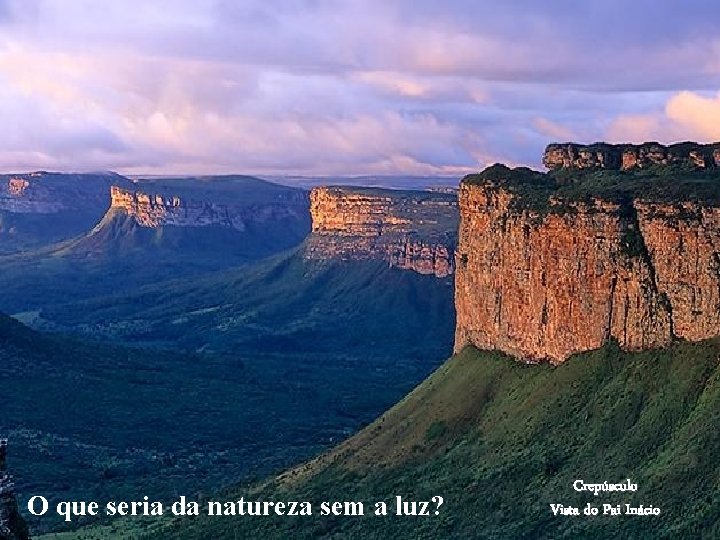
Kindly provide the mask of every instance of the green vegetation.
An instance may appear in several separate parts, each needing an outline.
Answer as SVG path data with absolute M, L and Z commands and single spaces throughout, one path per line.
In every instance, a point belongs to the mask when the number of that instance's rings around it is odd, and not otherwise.
M 38 334 L 8 318 L 0 318 L 0 382 L 3 398 L 0 432 L 12 439 L 12 467 L 23 496 L 42 492 L 54 501 L 72 498 L 101 500 L 147 495 L 165 501 L 181 493 L 191 496 L 250 478 L 258 478 L 309 457 L 356 432 L 422 380 L 451 349 L 453 329 L 452 282 L 394 269 L 381 262 L 311 263 L 296 254 L 287 254 L 268 261 L 199 279 L 178 280 L 145 289 L 132 296 L 117 296 L 47 311 L 86 324 L 86 332 L 102 338 L 111 334 L 134 347 L 112 346 L 63 337 Z M 61 522 L 44 519 L 31 521 L 32 527 L 60 527 Z
M 0 301 L 0 311 L 11 314 L 36 311 L 46 306 L 123 291 L 133 291 L 144 285 L 235 267 L 285 251 L 301 243 L 310 230 L 307 194 L 301 190 L 267 182 L 252 177 L 228 176 L 223 177 L 152 180 L 144 180 L 129 188 L 169 197 L 176 196 L 196 204 L 234 205 L 243 224 L 240 228 L 212 225 L 193 227 L 176 226 L 142 227 L 124 212 L 112 209 L 103 216 L 109 195 L 103 190 L 102 204 L 92 206 L 95 217 L 92 221 L 85 221 L 84 233 L 67 240 L 70 234 L 65 234 L 63 242 L 5 255 L 0 246 L 0 287 L 3 291 Z M 40 233 L 46 230 L 67 230 L 56 226 L 44 214 L 12 218 L 14 223 L 19 219 L 33 223 L 36 227 L 25 226 L 28 232 L 46 240 Z M 5 243 L 3 216 L 0 212 L 0 239 Z M 222 213 L 222 209 L 205 207 L 205 211 Z
M 564 212 L 569 210 L 568 203 L 598 199 L 620 203 L 637 197 L 658 202 L 692 201 L 704 204 L 720 204 L 720 172 L 715 169 L 694 169 L 686 165 L 655 166 L 627 171 L 596 169 L 579 170 L 567 169 L 542 173 L 523 167 L 512 169 L 497 163 L 478 174 L 466 176 L 462 182 L 468 184 L 491 184 L 500 185 L 518 195 L 514 203 L 520 208 L 530 209 L 542 215 L 548 212 Z M 551 204 L 550 197 L 558 199 L 557 203 Z
M 4 292 L 0 300 L 0 311 L 11 314 L 38 310 L 46 306 L 123 291 L 131 291 L 148 284 L 197 275 L 224 268 L 239 266 L 287 249 L 301 242 L 306 231 L 302 229 L 275 230 L 269 234 L 261 234 L 256 230 L 250 233 L 239 234 L 229 229 L 213 226 L 194 229 L 174 227 L 152 229 L 139 227 L 126 216 L 107 215 L 99 232 L 77 240 L 31 252 L 1 257 L 0 287 Z
M 130 180 L 113 173 L 66 174 L 45 172 L 26 174 L 0 174 L 0 197 L 2 201 L 0 212 L 0 255 L 12 254 L 23 250 L 36 249 L 83 234 L 95 225 L 102 217 L 110 203 L 110 185 L 131 187 Z M 23 195 L 16 199 L 12 196 L 6 198 L 8 184 L 11 179 L 24 179 L 29 182 L 29 186 Z M 44 206 L 44 211 L 36 211 Z
M 87 301 L 42 309 L 41 316 L 51 328 L 83 333 L 96 337 L 153 345 L 169 344 L 186 350 L 230 354 L 237 350 L 249 353 L 358 354 L 434 362 L 446 356 L 451 348 L 454 323 L 453 278 L 441 279 L 391 268 L 383 261 L 307 261 L 302 248 L 254 264 L 197 278 L 176 280 L 142 288 L 130 294 L 110 295 Z
M 579 355 L 558 367 L 521 365 L 498 354 L 467 349 L 449 361 L 403 400 L 353 438 L 322 457 L 272 483 L 255 488 L 230 490 L 212 499 L 258 499 L 328 501 L 389 502 L 398 494 L 407 500 L 428 500 L 437 494 L 445 498 L 439 517 L 244 517 L 200 518 L 158 521 L 140 537 L 184 540 L 206 538 L 557 538 L 717 538 L 720 533 L 720 449 L 717 432 L 720 416 L 720 339 L 695 344 L 677 343 L 666 350 L 626 353 L 611 344 L 600 350 Z M 660 506 L 660 517 L 554 517 L 550 509 L 551 502 L 584 507 L 587 502 Z M 573 491 L 572 484 L 577 478 L 589 482 L 621 482 L 628 477 L 639 486 L 636 493 L 587 494 Z M 122 522 L 114 534 L 97 538 L 125 537 Z M 77 538 L 96 538 L 90 529 Z

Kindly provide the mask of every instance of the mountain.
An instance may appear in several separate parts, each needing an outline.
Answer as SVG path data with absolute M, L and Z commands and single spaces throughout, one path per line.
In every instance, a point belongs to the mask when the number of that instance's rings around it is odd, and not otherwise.
M 635 163 L 610 153 L 589 166 L 572 160 L 548 174 L 496 165 L 464 179 L 460 192 L 460 221 L 455 283 L 457 317 L 455 355 L 398 404 L 354 436 L 328 452 L 265 483 L 231 489 L 209 498 L 239 505 L 239 501 L 309 501 L 315 515 L 298 517 L 276 515 L 179 518 L 133 526 L 132 533 L 142 538 L 178 539 L 251 537 L 278 538 L 657 538 L 716 538 L 720 532 L 720 499 L 717 495 L 720 455 L 716 434 L 720 419 L 720 329 L 718 325 L 718 184 L 720 176 L 708 159 L 714 147 L 686 148 L 677 160 L 678 147 L 662 150 L 642 144 Z M 341 210 L 349 196 L 331 192 L 316 207 L 329 210 L 324 225 L 313 229 L 315 235 L 334 229 L 346 232 L 350 248 L 325 250 L 338 259 L 383 258 L 387 252 L 379 233 L 403 220 L 372 220 L 377 200 L 363 201 L 362 220 Z M 352 501 L 365 504 L 363 516 L 320 516 L 321 502 Z M 396 496 L 406 501 L 428 501 L 429 516 L 394 516 Z M 552 512 L 555 505 L 582 510 L 589 504 L 619 516 L 569 517 Z M 631 490 L 589 492 L 575 489 L 578 484 L 632 484 Z M 376 500 L 388 503 L 389 516 L 372 516 Z M 630 515 L 630 508 L 654 511 L 652 516 Z M 344 246 L 344 238 L 328 244 Z
M 0 255 L 32 249 L 69 239 L 89 230 L 100 220 L 110 204 L 110 189 L 112 185 L 128 188 L 133 184 L 127 179 L 114 173 L 70 174 L 43 172 L 35 172 L 24 174 L 0 175 Z
M 383 257 L 308 256 L 306 243 L 294 249 L 241 267 L 166 281 L 125 292 L 64 304 L 47 303 L 40 315 L 46 325 L 64 333 L 49 335 L 32 331 L 12 319 L 2 318 L 8 330 L 0 335 L 0 388 L 7 403 L 0 418 L 0 433 L 8 434 L 16 451 L 21 501 L 30 491 L 46 493 L 52 502 L 71 496 L 81 499 L 126 498 L 140 493 L 166 501 L 178 493 L 212 492 L 229 484 L 263 476 L 309 458 L 359 430 L 428 375 L 453 348 L 452 276 L 439 277 L 393 266 Z M 59 529 L 62 525 L 58 520 L 32 519 L 33 530 Z M 110 338 L 121 344 L 107 345 L 88 338 Z
M 627 163 L 622 171 L 603 166 L 577 165 L 577 157 L 564 159 L 568 166 L 546 174 L 496 165 L 463 180 L 459 195 L 460 223 L 455 301 L 457 310 L 456 351 L 471 343 L 481 349 L 497 349 L 525 360 L 562 362 L 574 353 L 598 348 L 612 338 L 628 351 L 666 346 L 676 339 L 697 341 L 720 335 L 720 175 L 714 165 L 699 158 L 712 155 L 714 146 L 693 147 L 682 145 L 687 156 L 696 156 L 696 161 L 679 164 L 676 145 L 664 150 L 654 144 L 624 150 L 624 157 L 605 154 L 607 145 L 597 145 L 596 164 Z M 557 159 L 558 150 L 551 147 L 546 153 L 546 161 Z M 641 161 L 629 167 L 629 153 L 640 155 Z M 580 157 L 585 152 L 568 147 Z
M 113 196 L 106 214 L 89 232 L 52 247 L 0 258 L 4 269 L 0 284 L 7 292 L 0 301 L 0 309 L 9 313 L 31 312 L 52 304 L 123 290 L 132 290 L 146 284 L 236 266 L 280 252 L 300 243 L 310 230 L 308 194 L 303 190 L 281 186 L 249 177 L 219 177 L 138 181 L 129 189 L 113 186 L 107 190 Z
M 201 285 L 196 294 L 184 292 L 179 303 L 148 289 L 141 322 L 165 321 L 149 332 L 142 324 L 126 327 L 129 341 L 162 334 L 177 323 L 179 331 L 170 339 L 217 352 L 225 331 L 237 350 L 254 350 L 241 336 L 262 336 L 255 345 L 285 352 L 303 350 L 314 356 L 330 343 L 338 356 L 359 357 L 382 351 L 388 364 L 408 364 L 434 340 L 429 335 L 415 351 L 404 346 L 411 311 L 429 312 L 393 280 L 425 280 L 421 290 L 428 296 L 455 271 L 455 355 L 384 415 L 333 449 L 260 484 L 235 486 L 201 500 L 225 501 L 237 510 L 241 501 L 309 501 L 313 506 L 314 516 L 211 516 L 114 523 L 111 528 L 85 529 L 71 534 L 187 540 L 205 538 L 584 538 L 603 536 L 627 538 L 715 538 L 720 534 L 719 457 L 716 432 L 720 421 L 720 340 L 718 296 L 718 170 L 712 162 L 715 147 L 688 144 L 658 148 L 650 143 L 636 147 L 564 145 L 569 157 L 546 173 L 497 165 L 464 179 L 459 194 L 460 223 L 456 250 L 452 234 L 438 242 L 438 209 L 456 207 L 363 190 L 327 189 L 312 193 L 313 233 L 301 247 L 248 274 Z M 128 302 L 107 299 L 100 304 L 61 308 L 47 317 L 77 329 L 85 316 L 104 323 L 87 329 L 117 334 Z M 414 260 L 402 247 L 417 241 L 455 254 L 439 273 L 437 248 Z M 322 502 L 363 503 L 363 516 L 319 515 Z M 427 502 L 428 515 L 395 516 L 396 499 Z M 558 506 L 582 510 L 589 504 L 616 516 L 570 517 L 556 513 Z M 593 493 L 576 489 L 577 485 L 631 484 L 633 489 Z M 284 340 L 272 341 L 271 322 L 279 321 Z M 388 516 L 372 516 L 377 501 L 388 503 Z M 288 282 L 303 283 L 304 292 L 278 287 Z M 630 508 L 654 511 L 652 516 L 630 515 Z M 378 269 L 371 282 L 363 281 L 370 267 Z M 205 341 L 188 337 L 198 327 Z M 388 294 L 377 294 L 380 283 L 388 285 Z M 624 152 L 637 152 L 634 164 Z M 430 221 L 423 213 L 434 207 Z
M 676 143 L 668 146 L 653 142 L 641 144 L 616 144 L 598 143 L 587 145 L 574 143 L 552 144 L 547 147 L 543 155 L 543 164 L 550 170 L 568 169 L 573 170 L 591 169 L 628 170 L 646 168 L 655 166 L 682 165 L 698 168 L 716 168 L 720 166 L 720 143 L 702 144 L 691 142 Z
M 455 356 L 394 407 L 356 435 L 329 452 L 266 483 L 228 490 L 207 499 L 217 501 L 310 501 L 314 516 L 241 516 L 177 518 L 167 517 L 147 523 L 119 522 L 111 532 L 104 529 L 102 538 L 134 537 L 145 539 L 191 540 L 203 538 L 329 538 L 358 539 L 407 538 L 489 539 L 498 538 L 716 538 L 720 531 L 720 499 L 715 481 L 720 473 L 720 448 L 716 443 L 720 414 L 720 340 L 674 344 L 662 351 L 624 352 L 612 343 L 599 350 L 576 355 L 557 367 L 524 365 L 498 352 L 484 352 L 468 347 Z M 599 515 L 595 518 L 553 515 L 551 504 L 584 509 L 589 502 L 603 512 L 603 505 L 661 508 L 659 516 Z M 319 515 L 321 502 L 351 501 L 364 503 L 365 517 Z M 632 482 L 638 486 L 635 492 L 576 492 L 573 487 L 578 478 L 587 484 Z M 397 495 L 406 501 L 429 501 L 429 516 L 394 516 Z M 388 516 L 373 516 L 374 502 L 387 502 Z M 439 508 L 432 497 L 443 497 Z
M 130 190 L 117 186 L 111 186 L 111 206 L 103 220 L 88 234 L 65 248 L 69 253 L 93 256 L 103 253 L 111 253 L 115 256 L 142 249 L 192 251 L 194 256 L 217 259 L 221 255 L 229 259 L 234 257 L 241 259 L 259 258 L 297 245 L 309 231 L 309 221 L 307 193 L 303 190 L 277 185 L 251 177 L 239 176 L 187 178 L 155 180 L 141 180 Z M 228 266 L 227 261 L 219 266 Z
M 258 351 L 344 351 L 367 350 L 368 344 L 376 348 L 372 354 L 417 358 L 422 363 L 436 361 L 447 354 L 454 319 L 452 305 L 452 278 L 457 210 L 454 196 L 434 193 L 338 188 L 316 188 L 311 194 L 312 233 L 299 248 L 252 265 L 195 278 L 165 282 L 128 293 L 43 308 L 36 323 L 49 329 L 84 333 L 92 336 L 153 344 L 171 343 L 190 350 L 220 352 L 239 349 Z

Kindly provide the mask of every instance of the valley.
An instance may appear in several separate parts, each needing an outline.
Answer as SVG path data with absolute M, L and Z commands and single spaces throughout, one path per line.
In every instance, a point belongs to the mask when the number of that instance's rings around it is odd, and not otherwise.
M 0 0 L 0 496 L 0 540 L 717 540 L 720 536 L 720 15 L 716 2 L 420 1 L 104 0 Z
M 163 502 L 180 493 L 194 494 L 265 476 L 310 457 L 354 433 L 425 377 L 452 349 L 452 280 L 390 266 L 385 258 L 368 253 L 349 259 L 333 255 L 308 257 L 308 239 L 296 247 L 238 266 L 182 278 L 183 271 L 157 257 L 158 251 L 183 251 L 187 259 L 202 257 L 205 249 L 230 267 L 229 250 L 266 242 L 264 249 L 278 249 L 282 244 L 272 240 L 272 230 L 287 230 L 287 211 L 261 211 L 271 223 L 260 233 L 228 217 L 228 191 L 249 207 L 254 220 L 266 194 L 244 191 L 248 180 L 220 180 L 208 183 L 178 180 L 175 191 L 210 201 L 220 190 L 226 206 L 215 203 L 202 214 L 175 202 L 164 184 L 153 187 L 154 197 L 114 191 L 112 208 L 95 229 L 61 247 L 69 255 L 34 252 L 41 269 L 55 256 L 78 259 L 64 279 L 51 272 L 27 273 L 25 254 L 12 259 L 18 274 L 3 279 L 18 280 L 3 303 L 22 312 L 20 318 L 51 334 L 39 334 L 8 318 L 2 319 L 0 385 L 9 404 L 0 420 L 0 430 L 12 440 L 19 499 L 41 491 L 52 503 L 70 498 L 99 499 L 110 493 L 118 500 L 141 492 Z M 33 531 L 69 527 L 60 520 L 29 519 Z M 295 205 L 308 200 L 293 190 L 270 187 Z M 457 216 L 441 216 L 451 242 Z M 34 403 L 64 403 L 50 413 L 43 405 L 33 415 Z M 207 231 L 214 243 L 202 246 L 198 234 Z M 235 229 L 228 238 L 217 233 L 221 228 Z M 244 243 L 236 233 L 255 235 Z M 119 278 L 123 284 L 107 287 Z M 133 274 L 142 265 L 145 273 Z
M 666 536 L 677 530 L 714 534 L 720 509 L 711 481 L 718 473 L 714 426 L 719 420 L 717 257 L 719 250 L 717 176 L 711 147 L 549 147 L 544 158 L 553 165 L 548 173 L 496 165 L 463 179 L 457 197 L 451 193 L 329 186 L 308 193 L 309 234 L 294 246 L 243 264 L 79 297 L 57 296 L 45 304 L 20 304 L 34 331 L 8 318 L 5 342 L 12 344 L 2 364 L 13 405 L 1 425 L 21 454 L 13 468 L 31 489 L 45 488 L 53 498 L 76 495 L 130 499 L 141 485 L 148 496 L 165 502 L 182 495 L 225 501 L 308 501 L 318 508 L 329 501 L 401 503 L 399 515 L 378 518 L 321 512 L 296 518 L 268 510 L 262 521 L 201 516 L 75 523 L 66 533 L 62 523 L 29 522 L 47 540 L 77 538 L 225 538 L 231 535 L 274 538 L 501 537 L 587 537 L 602 533 Z M 238 230 L 226 204 L 199 207 L 158 191 L 156 195 L 115 190 L 116 209 L 132 227 L 181 235 L 211 226 Z M 570 486 L 579 479 L 631 479 L 637 490 L 603 495 L 607 507 L 652 508 L 654 521 L 635 520 L 627 513 L 614 520 L 572 519 L 587 500 Z M 29 400 L 64 399 L 69 381 L 84 381 L 72 394 L 74 415 L 28 417 Z M 103 250 L 122 248 L 129 228 L 99 238 Z M 75 481 L 58 490 L 58 455 L 65 473 L 74 470 Z M 48 350 L 68 352 L 54 362 L 41 354 L 44 342 Z M 443 508 L 423 519 L 419 512 L 434 502 Z

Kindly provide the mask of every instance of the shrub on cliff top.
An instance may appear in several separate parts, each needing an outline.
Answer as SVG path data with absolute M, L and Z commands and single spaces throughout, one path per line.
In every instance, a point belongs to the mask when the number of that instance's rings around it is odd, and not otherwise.
M 566 169 L 545 173 L 522 167 L 513 169 L 501 164 L 494 164 L 480 173 L 466 176 L 461 183 L 472 185 L 493 185 L 502 187 L 516 194 L 515 205 L 544 215 L 547 211 L 560 212 L 569 210 L 569 204 L 549 204 L 551 198 L 567 203 L 599 199 L 619 203 L 636 198 L 668 203 L 684 201 L 691 201 L 709 205 L 720 205 L 720 169 L 696 169 L 687 164 L 665 166 L 659 165 L 628 171 L 593 169 L 582 170 Z

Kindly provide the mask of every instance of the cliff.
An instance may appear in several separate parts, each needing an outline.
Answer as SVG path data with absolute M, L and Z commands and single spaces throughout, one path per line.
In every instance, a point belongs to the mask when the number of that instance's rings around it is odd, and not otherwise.
M 7 439 L 0 439 L 0 540 L 28 540 L 29 538 L 27 526 L 18 511 L 15 495 L 13 477 L 6 472 L 6 461 Z
M 597 143 L 589 145 L 583 145 L 574 143 L 552 144 L 547 147 L 543 156 L 543 163 L 549 170 L 572 169 L 589 169 L 594 168 L 616 170 L 625 170 L 677 164 L 700 168 L 720 168 L 720 143 L 700 144 L 689 142 L 675 144 L 667 146 L 658 143 L 650 142 L 638 145 Z
M 156 228 L 165 226 L 182 227 L 195 227 L 218 226 L 244 232 L 249 226 L 281 222 L 286 220 L 307 222 L 307 194 L 302 190 L 277 185 L 250 178 L 226 179 L 220 178 L 212 181 L 218 185 L 212 185 L 199 179 L 195 182 L 180 179 L 161 183 L 147 181 L 138 183 L 133 189 L 125 189 L 119 186 L 112 186 L 110 211 L 128 215 L 139 227 Z
M 324 187 L 313 189 L 310 196 L 310 206 L 312 221 L 312 233 L 306 242 L 305 257 L 312 260 L 323 260 L 335 258 L 354 260 L 377 259 L 386 261 L 391 266 L 444 278 L 454 272 L 454 254 L 458 216 L 456 197 L 454 193 L 419 191 L 396 191 L 387 189 Z
M 470 343 L 482 349 L 498 349 L 523 360 L 561 362 L 573 353 L 596 349 L 612 338 L 629 351 L 665 346 L 675 339 L 700 340 L 720 335 L 720 202 L 704 196 L 720 187 L 720 176 L 674 176 L 669 170 L 666 177 L 649 179 L 645 176 L 606 176 L 604 183 L 589 186 L 587 177 L 578 176 L 572 189 L 561 189 L 550 176 L 525 170 L 496 166 L 481 174 L 464 179 L 459 193 L 460 221 L 456 283 L 456 351 Z M 674 199 L 679 191 L 688 194 L 688 200 Z

